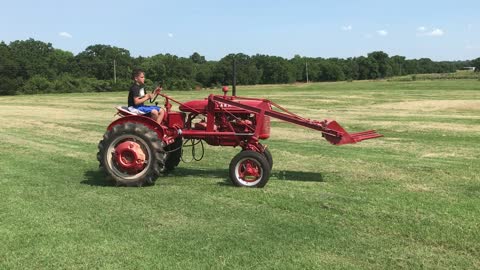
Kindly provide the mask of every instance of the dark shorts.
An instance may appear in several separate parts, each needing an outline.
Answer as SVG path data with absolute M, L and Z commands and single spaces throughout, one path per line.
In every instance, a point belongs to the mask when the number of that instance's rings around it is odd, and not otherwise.
M 139 107 L 134 107 L 138 110 L 144 113 L 151 113 L 152 110 L 158 110 L 156 111 L 160 112 L 160 107 L 156 106 L 137 106 Z

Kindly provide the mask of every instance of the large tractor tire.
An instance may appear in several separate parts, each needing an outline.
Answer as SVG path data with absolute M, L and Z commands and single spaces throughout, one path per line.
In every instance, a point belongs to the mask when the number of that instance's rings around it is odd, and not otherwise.
M 270 165 L 265 156 L 257 152 L 249 150 L 241 152 L 234 157 L 231 162 L 229 168 L 229 172 L 232 183 L 236 186 L 243 187 L 264 187 L 267 183 L 269 179 L 270 173 Z
M 103 140 L 99 141 L 97 158 L 100 164 L 100 168 L 106 173 L 107 177 L 115 181 L 116 184 L 122 186 L 136 186 L 151 185 L 160 175 L 165 169 L 166 154 L 163 148 L 164 143 L 158 138 L 157 133 L 142 124 L 134 123 L 123 123 L 115 126 L 105 133 Z
M 177 137 L 174 142 L 166 147 L 165 146 L 165 150 L 167 153 L 167 159 L 166 157 L 165 167 L 166 171 L 170 171 L 174 170 L 175 166 L 176 168 L 181 160 L 182 152 L 183 141 L 181 137 Z

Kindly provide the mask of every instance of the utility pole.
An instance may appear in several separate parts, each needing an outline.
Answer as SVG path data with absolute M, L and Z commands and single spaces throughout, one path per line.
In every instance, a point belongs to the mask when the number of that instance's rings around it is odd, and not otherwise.
M 305 64 L 306 72 L 306 79 L 307 83 L 309 83 L 308 68 L 308 63 L 306 60 Z
M 114 70 L 114 82 L 116 85 L 116 61 L 114 58 L 113 62 Z
M 234 55 L 233 62 L 233 73 L 232 90 L 232 96 L 236 96 L 236 72 L 237 74 L 236 59 Z

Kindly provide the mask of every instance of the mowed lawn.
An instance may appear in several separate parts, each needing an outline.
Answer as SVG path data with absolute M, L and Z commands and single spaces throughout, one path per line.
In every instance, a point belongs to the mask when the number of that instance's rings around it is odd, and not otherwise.
M 334 146 L 322 138 L 320 133 L 275 120 L 272 124 L 271 138 L 266 141 L 275 161 L 270 181 L 264 189 L 234 188 L 228 180 L 228 164 L 239 149 L 206 146 L 204 158 L 200 162 L 183 163 L 171 174 L 159 178 L 154 186 L 139 188 L 116 187 L 105 181 L 96 161 L 97 145 L 115 114 L 114 106 L 126 103 L 127 92 L 16 96 L 0 98 L 0 269 L 41 269 L 50 268 L 73 269 L 149 269 L 406 269 L 479 269 L 480 263 L 480 80 L 456 80 L 450 81 L 317 83 L 311 84 L 239 87 L 238 94 L 242 96 L 265 97 L 303 116 L 319 120 L 326 118 L 335 119 L 349 131 L 375 129 L 386 136 L 352 145 Z M 180 101 L 203 98 L 216 89 L 186 92 L 166 92 Z

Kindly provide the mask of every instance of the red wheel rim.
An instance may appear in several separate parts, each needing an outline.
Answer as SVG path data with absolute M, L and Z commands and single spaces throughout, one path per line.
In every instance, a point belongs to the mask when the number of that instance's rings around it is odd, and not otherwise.
M 116 176 L 129 180 L 135 179 L 145 174 L 150 164 L 150 158 L 152 155 L 151 151 L 148 147 L 146 141 L 136 135 L 126 134 L 115 138 L 110 144 L 106 152 L 107 153 L 106 160 L 106 166 L 108 166 Z
M 115 147 L 114 154 L 114 158 L 117 165 L 119 169 L 133 174 L 137 173 L 145 168 L 145 164 L 146 156 L 140 145 L 136 142 L 128 140 L 119 144 Z
M 235 175 L 238 181 L 242 184 L 246 186 L 253 186 L 259 183 L 262 178 L 263 174 L 263 170 L 261 164 L 257 160 L 249 158 L 245 158 L 240 160 L 237 164 L 235 168 Z

